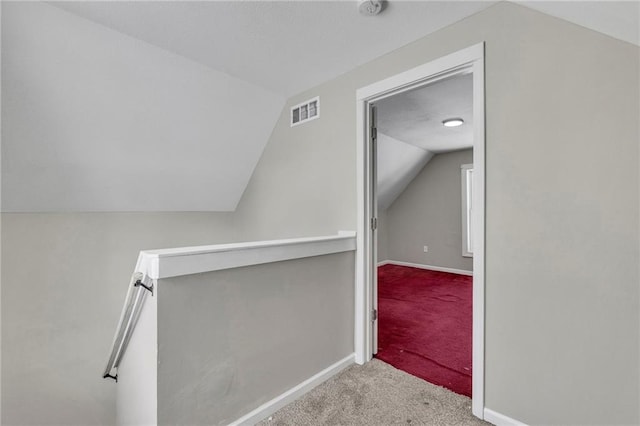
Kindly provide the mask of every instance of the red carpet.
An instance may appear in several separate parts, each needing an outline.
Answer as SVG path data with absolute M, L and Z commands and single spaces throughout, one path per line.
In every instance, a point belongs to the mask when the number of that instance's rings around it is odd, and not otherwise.
M 437 385 L 445 387 L 459 394 L 471 396 L 472 336 L 472 277 L 461 275 L 393 265 L 385 265 L 378 268 L 378 345 L 379 349 L 376 357 L 399 369 Z

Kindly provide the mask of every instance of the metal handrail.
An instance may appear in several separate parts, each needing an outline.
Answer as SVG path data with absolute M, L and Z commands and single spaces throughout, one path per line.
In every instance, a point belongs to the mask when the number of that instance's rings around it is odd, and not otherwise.
M 154 295 L 153 283 L 160 279 L 219 270 L 288 260 L 354 250 L 356 249 L 356 233 L 351 231 L 340 231 L 338 235 L 318 237 L 300 238 L 203 246 L 141 251 L 131 280 L 106 367 L 102 377 L 118 380 L 118 369 L 140 316 L 147 293 Z
M 147 293 L 150 293 L 153 297 L 153 285 L 150 279 L 144 273 L 137 272 L 132 275 L 125 302 L 114 338 L 110 355 L 106 367 L 104 371 L 103 378 L 113 378 L 117 383 L 117 370 L 131 338 L 141 312 Z

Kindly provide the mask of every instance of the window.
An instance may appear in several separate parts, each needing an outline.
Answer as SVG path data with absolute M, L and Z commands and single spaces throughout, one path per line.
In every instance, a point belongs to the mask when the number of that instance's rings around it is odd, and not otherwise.
M 461 166 L 462 201 L 462 257 L 473 257 L 473 236 L 472 207 L 473 173 L 473 164 L 466 164 Z

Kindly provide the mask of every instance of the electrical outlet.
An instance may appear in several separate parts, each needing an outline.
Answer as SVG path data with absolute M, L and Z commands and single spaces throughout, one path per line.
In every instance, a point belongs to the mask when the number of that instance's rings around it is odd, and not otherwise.
M 428 246 L 425 245 L 423 249 L 423 250 L 426 254 L 428 251 Z

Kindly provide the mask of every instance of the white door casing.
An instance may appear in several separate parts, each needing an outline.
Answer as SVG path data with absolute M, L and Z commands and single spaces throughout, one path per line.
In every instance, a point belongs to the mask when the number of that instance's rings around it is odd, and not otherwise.
M 375 193 L 375 157 L 375 152 L 372 148 L 372 111 L 370 107 L 372 102 L 462 73 L 473 73 L 473 153 L 473 232 L 473 275 L 472 412 L 476 417 L 483 418 L 484 402 L 484 312 L 485 270 L 484 266 L 485 250 L 485 167 L 484 46 L 483 42 L 432 61 L 357 90 L 356 95 L 356 128 L 358 224 L 356 266 L 355 311 L 355 345 L 356 363 L 361 364 L 368 362 L 377 350 L 377 321 L 372 321 L 373 310 L 377 308 L 377 297 L 375 232 L 371 225 L 372 218 L 376 218 Z
M 377 318 L 378 306 L 378 297 L 377 293 L 378 289 L 377 266 L 378 250 L 378 210 L 377 205 L 378 201 L 377 196 L 377 107 L 369 102 L 369 111 L 370 143 L 369 148 L 371 153 L 370 156 L 370 185 L 371 191 L 369 195 L 371 214 L 371 239 L 372 261 L 370 262 L 371 292 L 371 300 L 373 313 L 371 318 L 372 328 L 372 354 L 375 355 L 378 351 L 378 322 Z

